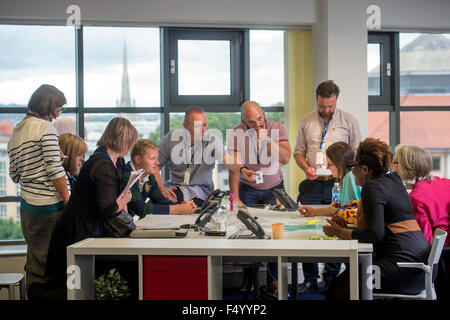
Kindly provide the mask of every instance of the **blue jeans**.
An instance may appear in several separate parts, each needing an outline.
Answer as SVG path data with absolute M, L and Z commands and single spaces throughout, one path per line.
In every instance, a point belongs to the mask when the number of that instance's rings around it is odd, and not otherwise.
M 265 190 L 261 190 L 255 189 L 243 183 L 239 183 L 239 196 L 241 201 L 247 206 L 251 206 L 259 204 L 276 204 L 276 199 L 272 193 L 275 188 L 284 189 L 284 183 L 283 180 L 280 184 L 272 188 Z M 267 284 L 273 281 L 277 281 L 278 277 L 278 268 L 277 263 L 268 263 L 267 266 L 268 270 L 267 275 Z

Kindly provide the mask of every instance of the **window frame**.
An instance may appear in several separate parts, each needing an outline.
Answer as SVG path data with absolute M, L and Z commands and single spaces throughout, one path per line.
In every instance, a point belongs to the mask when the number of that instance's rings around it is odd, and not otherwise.
M 75 61 L 74 65 L 75 71 L 76 101 L 75 107 L 67 108 L 65 114 L 75 114 L 77 135 L 84 137 L 85 133 L 85 118 L 87 114 L 112 113 L 118 114 L 123 113 L 159 113 L 161 118 L 161 139 L 170 129 L 170 113 L 185 112 L 187 108 L 193 105 L 199 106 L 206 112 L 216 113 L 233 112 L 240 112 L 241 104 L 250 98 L 250 28 L 179 28 L 158 26 L 160 34 L 160 94 L 161 104 L 157 107 L 136 107 L 123 108 L 113 107 L 107 108 L 93 107 L 85 108 L 84 103 L 84 52 L 83 29 L 92 25 L 83 25 L 78 28 L 74 28 L 75 54 Z M 231 99 L 226 99 L 222 96 L 197 96 L 193 99 L 182 100 L 177 97 L 174 101 L 171 93 L 169 68 L 164 66 L 170 66 L 170 41 L 176 41 L 169 37 L 171 31 L 186 36 L 193 35 L 203 35 L 203 39 L 215 39 L 222 34 L 222 40 L 225 35 L 233 35 L 230 58 L 231 94 Z M 27 107 L 0 108 L 0 114 L 23 114 L 27 113 Z M 13 202 L 19 205 L 21 196 L 8 195 L 0 198 L 0 204 L 5 204 Z M 17 245 L 25 244 L 25 239 L 16 239 L 12 240 L 0 239 L 0 245 Z M 284 106 L 262 106 L 266 112 L 284 112 Z M 95 26 L 112 27 L 107 24 L 100 24 Z M 124 27 L 137 27 L 133 25 L 125 25 Z M 148 29 L 155 26 L 141 26 Z M 32 24 L 38 27 L 44 24 Z M 12 23 L 9 25 L 21 25 Z

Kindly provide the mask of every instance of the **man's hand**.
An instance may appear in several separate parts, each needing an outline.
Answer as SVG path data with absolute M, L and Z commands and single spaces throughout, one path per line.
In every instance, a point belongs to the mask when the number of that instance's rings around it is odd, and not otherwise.
M 175 195 L 174 190 L 177 188 L 175 187 L 174 187 L 170 189 L 163 188 L 165 189 L 161 189 L 161 191 L 164 197 L 169 200 L 173 202 L 178 202 L 176 194 Z
M 256 181 L 256 176 L 258 176 L 258 174 L 254 171 L 247 168 L 243 168 L 241 171 L 242 175 L 242 177 L 248 181 Z
M 308 167 L 306 171 L 305 171 L 307 178 L 308 179 L 310 180 L 314 180 L 318 178 L 318 175 L 316 175 L 315 170 L 313 167 Z
M 192 199 L 191 201 L 183 201 L 183 203 L 182 204 L 174 205 L 170 206 L 170 214 L 187 215 L 189 215 L 193 213 L 197 208 L 197 207 Z

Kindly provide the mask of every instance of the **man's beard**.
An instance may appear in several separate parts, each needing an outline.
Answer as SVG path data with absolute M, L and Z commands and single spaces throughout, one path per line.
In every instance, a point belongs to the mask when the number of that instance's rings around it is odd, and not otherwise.
M 320 116 L 323 118 L 328 119 L 332 119 L 332 118 L 334 114 L 334 112 L 331 113 L 327 115 L 322 113 L 319 111 Z

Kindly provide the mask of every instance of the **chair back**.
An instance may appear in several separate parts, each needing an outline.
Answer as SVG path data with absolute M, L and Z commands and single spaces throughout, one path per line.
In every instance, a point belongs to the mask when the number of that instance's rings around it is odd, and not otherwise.
M 438 263 L 445 243 L 445 240 L 447 236 L 447 232 L 444 231 L 440 229 L 436 229 L 433 237 L 432 246 L 429 257 L 428 262 L 428 266 L 433 267 L 433 265 Z

